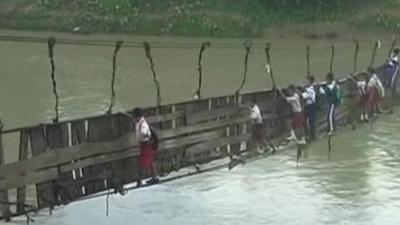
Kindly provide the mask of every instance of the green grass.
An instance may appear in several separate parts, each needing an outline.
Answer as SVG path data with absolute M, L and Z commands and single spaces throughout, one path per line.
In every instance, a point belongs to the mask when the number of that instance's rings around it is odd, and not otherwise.
M 17 3 L 10 1 L 3 1 L 13 6 L 10 10 L 0 11 L 0 26 L 4 28 L 10 28 L 36 30 L 47 30 L 71 32 L 78 27 L 80 33 L 126 33 L 160 35 L 206 36 L 215 37 L 258 37 L 262 35 L 265 28 L 273 26 L 283 26 L 314 22 L 344 22 L 351 21 L 353 25 L 359 28 L 382 26 L 381 22 L 369 23 L 376 18 L 367 17 L 356 20 L 351 20 L 355 15 L 362 14 L 363 10 L 371 6 L 387 7 L 397 4 L 398 0 L 366 0 L 362 2 L 354 0 L 310 0 L 306 1 L 254 0 L 122 0 L 18 0 Z M 391 27 L 399 19 L 395 18 L 383 20 L 390 24 L 383 27 Z

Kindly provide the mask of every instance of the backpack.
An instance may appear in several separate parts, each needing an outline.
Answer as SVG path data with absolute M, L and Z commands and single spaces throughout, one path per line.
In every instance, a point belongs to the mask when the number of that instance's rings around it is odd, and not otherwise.
M 159 146 L 159 137 L 156 130 L 150 125 L 149 124 L 151 136 L 150 137 L 150 141 L 153 145 L 154 150 L 157 151 Z
M 315 93 L 315 102 L 317 110 L 317 111 L 321 112 L 319 111 L 322 111 L 322 105 L 321 103 L 322 95 L 319 90 L 320 88 L 321 87 L 317 84 L 313 85 L 313 86 Z
M 335 84 L 335 89 L 334 87 L 335 93 L 335 106 L 339 106 L 342 102 L 342 93 L 341 89 L 339 85 Z

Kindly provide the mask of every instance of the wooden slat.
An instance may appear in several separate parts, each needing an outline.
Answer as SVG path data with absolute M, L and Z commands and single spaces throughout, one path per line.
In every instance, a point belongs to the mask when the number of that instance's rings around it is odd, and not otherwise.
M 242 116 L 246 114 L 246 110 L 233 106 L 229 106 L 225 108 L 220 108 L 214 109 L 211 111 L 205 111 L 197 113 L 187 115 L 187 120 L 189 124 L 193 124 L 214 119 L 218 117 L 225 116 Z
M 118 116 L 106 115 L 95 119 L 88 120 L 88 142 L 110 141 L 114 140 L 120 136 L 119 117 Z M 101 180 L 97 181 L 91 182 L 85 185 L 85 193 L 86 195 L 98 192 L 99 191 L 106 190 L 107 186 L 105 180 Z M 106 165 L 96 165 L 81 169 L 83 172 L 83 177 L 88 176 L 94 176 L 97 174 L 103 173 L 106 169 Z
M 85 159 L 82 160 L 74 164 L 70 164 L 66 165 L 60 167 L 60 171 L 64 172 L 69 171 L 81 167 L 89 166 L 91 165 L 105 163 L 118 160 L 125 158 L 131 157 L 138 156 L 140 150 L 136 149 L 128 149 L 124 151 L 108 155 L 102 155 Z M 219 137 L 220 133 L 212 131 L 214 132 L 210 132 L 203 134 L 195 135 L 189 138 L 182 138 L 176 141 L 174 146 L 171 142 L 171 144 L 166 144 L 170 146 L 165 146 L 167 149 L 168 147 L 173 148 L 179 145 L 187 145 L 202 142 Z
M 47 149 L 48 145 L 47 144 L 47 139 L 45 134 L 45 130 L 43 126 L 39 126 L 39 127 L 29 130 L 30 140 L 31 144 L 32 156 L 37 156 L 45 153 Z M 42 183 L 37 183 L 36 188 L 37 196 L 37 200 L 39 208 L 52 207 L 55 203 L 54 194 L 52 190 L 53 190 L 53 183 L 51 182 L 44 182 Z M 26 178 L 29 179 L 31 178 Z
M 172 120 L 179 117 L 185 116 L 185 112 L 183 111 L 179 111 L 177 112 L 173 112 L 160 115 L 154 115 L 146 118 L 146 120 L 150 123 L 164 122 L 167 121 Z
M 10 216 L 10 205 L 2 202 L 8 202 L 8 189 L 4 190 L 6 191 L 0 191 L 0 217 L 7 218 Z M 2 134 L 0 134 L 0 165 L 4 164 L 5 163 L 5 159 L 3 145 L 2 138 Z
M 86 143 L 87 139 L 87 135 L 85 127 L 85 124 L 86 120 L 83 120 L 79 121 L 71 122 L 71 141 L 72 146 L 75 146 L 81 144 Z M 79 186 L 75 185 L 73 188 L 73 191 L 72 196 L 75 198 L 83 196 L 84 194 L 83 186 Z M 82 177 L 81 168 L 75 168 L 77 169 L 72 172 L 75 174 L 75 179 L 78 179 Z M 80 160 L 74 160 L 73 162 L 75 163 Z
M 138 146 L 133 134 L 129 132 L 128 134 L 114 141 L 99 143 L 86 143 L 69 147 L 68 148 L 54 149 L 54 151 L 44 153 L 28 160 L 24 160 L 4 165 L 0 167 L 0 174 L 19 173 L 36 170 L 42 168 L 50 167 L 76 160 L 86 157 L 108 153 Z M 172 138 L 184 134 L 216 129 L 216 128 L 228 126 L 232 124 L 237 124 L 247 122 L 248 118 L 239 118 L 232 120 L 226 120 L 195 125 L 194 126 L 178 128 L 166 131 L 161 131 L 159 136 L 163 139 Z M 20 163 L 25 165 L 23 167 L 19 166 Z
M 206 142 L 194 145 L 186 149 L 185 156 L 185 161 L 189 163 L 197 163 L 198 159 L 192 159 L 195 157 L 200 154 L 204 152 L 213 151 L 217 148 L 223 146 L 229 145 L 240 144 L 241 142 L 250 140 L 250 134 L 244 134 L 242 135 L 236 136 L 232 136 L 216 139 L 211 139 Z M 220 151 L 220 152 L 221 157 L 224 153 Z
M 57 148 L 63 148 L 69 146 L 69 138 L 70 134 L 69 133 L 68 124 L 57 124 L 49 125 L 45 126 L 48 145 L 50 148 L 50 150 Z M 72 193 L 74 192 L 73 187 L 71 183 L 73 180 L 73 176 L 72 171 L 67 172 L 69 173 L 64 173 L 60 174 L 58 179 L 55 181 L 56 191 L 54 191 L 54 195 L 56 204 L 64 204 L 68 203 L 73 200 L 72 197 Z M 62 188 L 63 192 L 61 193 L 59 188 L 58 183 L 70 183 L 70 185 L 67 185 Z
M 22 130 L 20 134 L 19 151 L 19 160 L 24 160 L 28 158 L 28 154 L 29 144 L 30 142 L 28 132 L 24 130 Z M 25 210 L 24 205 L 26 202 L 26 188 L 24 187 L 22 187 L 17 189 L 17 201 L 18 203 L 17 208 L 17 212 L 20 213 L 24 212 Z
M 59 176 L 57 168 L 51 168 L 45 170 L 26 173 L 24 174 L 18 174 L 4 178 L 0 178 L 0 190 L 5 189 L 11 189 L 26 186 L 30 184 L 36 184 L 34 183 L 45 184 L 50 180 L 57 179 Z M 38 191 L 38 200 L 40 200 L 39 208 L 51 206 L 48 205 L 51 201 L 47 195 L 48 191 L 52 191 L 53 189 L 52 185 L 43 185 L 40 187 L 40 191 Z M 54 200 L 53 196 L 50 197 Z
M 57 172 L 57 168 L 52 168 L 37 170 L 33 172 L 21 173 L 10 173 L 6 175 L 2 175 L 0 178 L 0 190 L 6 190 L 21 187 L 27 185 L 56 179 L 60 177 L 58 172 L 62 173 L 61 174 L 81 168 L 96 165 L 98 165 L 130 157 L 138 156 L 140 150 L 136 149 L 127 149 L 127 150 L 112 154 L 106 155 L 102 155 L 89 158 L 83 159 L 72 164 L 67 164 L 60 166 Z M 220 137 L 221 133 L 217 131 L 212 131 L 193 135 L 172 140 L 168 140 L 160 144 L 161 148 L 167 150 L 176 148 L 180 146 L 185 146 L 207 141 L 211 139 L 216 139 Z M 95 174 L 91 174 L 87 176 L 95 176 Z M 19 165 L 23 167 L 23 164 Z M 80 179 L 85 179 L 81 177 Z

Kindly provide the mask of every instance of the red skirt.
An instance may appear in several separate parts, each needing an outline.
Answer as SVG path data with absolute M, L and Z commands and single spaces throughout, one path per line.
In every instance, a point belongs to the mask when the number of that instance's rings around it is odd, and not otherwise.
M 368 95 L 366 94 L 362 95 L 361 94 L 359 101 L 359 105 L 361 109 L 366 109 L 368 106 Z
M 252 125 L 252 129 L 251 132 L 253 140 L 257 142 L 261 142 L 263 140 L 264 136 L 263 132 L 264 128 L 263 124 L 258 124 L 256 123 Z
M 368 96 L 367 107 L 372 107 L 380 102 L 380 95 L 378 90 L 374 87 L 370 87 L 369 89 L 368 87 Z
M 150 168 L 153 164 L 155 151 L 152 143 L 148 142 L 141 142 L 140 145 L 140 154 L 139 158 L 140 166 L 143 168 Z
M 291 121 L 291 127 L 294 129 L 303 128 L 304 126 L 304 117 L 302 112 L 296 112 L 292 114 Z

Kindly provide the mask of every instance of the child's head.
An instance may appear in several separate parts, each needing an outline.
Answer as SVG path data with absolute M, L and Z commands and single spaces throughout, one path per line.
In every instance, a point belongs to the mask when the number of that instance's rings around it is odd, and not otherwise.
M 307 79 L 310 85 L 314 84 L 315 80 L 315 77 L 311 75 L 306 77 L 308 78 Z
M 252 107 L 256 105 L 257 103 L 257 98 L 253 96 L 252 98 L 251 96 L 250 103 L 251 108 Z
M 133 115 L 134 119 L 136 122 L 140 120 L 143 116 L 143 112 L 141 108 L 135 108 L 133 111 Z
M 364 72 L 360 74 L 360 80 L 364 81 L 368 81 L 370 77 L 370 75 L 368 73 Z
M 400 51 L 398 48 L 395 48 L 393 51 L 394 56 L 395 55 L 399 55 Z
M 328 83 L 330 83 L 334 81 L 334 74 L 330 72 L 326 75 L 326 79 Z
M 370 66 L 367 70 L 370 75 L 371 73 L 371 75 L 376 73 L 376 72 L 375 68 L 371 67 Z
M 293 95 L 296 91 L 296 89 L 294 85 L 292 84 L 288 86 L 288 91 L 289 95 Z

